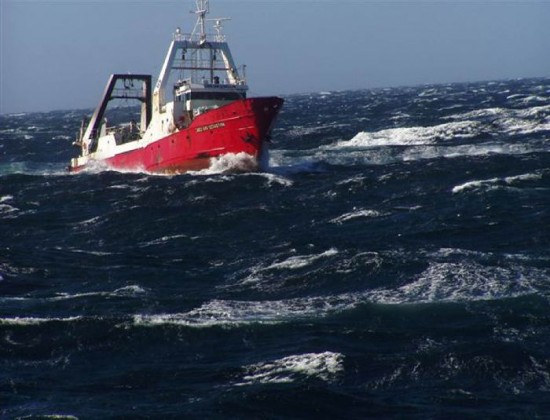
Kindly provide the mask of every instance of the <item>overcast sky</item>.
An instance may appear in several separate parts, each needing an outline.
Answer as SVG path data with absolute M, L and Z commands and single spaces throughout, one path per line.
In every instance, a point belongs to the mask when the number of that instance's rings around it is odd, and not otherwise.
M 246 64 L 251 95 L 280 94 L 438 83 L 550 76 L 550 1 L 519 0 L 515 1 L 417 0 L 406 1 L 332 0 L 211 0 L 211 17 L 229 16 L 233 19 L 224 26 L 235 60 L 240 64 Z M 0 113 L 40 111 L 96 107 L 110 73 L 149 73 L 157 78 L 174 29 L 180 25 L 183 32 L 191 32 L 196 17 L 188 12 L 195 8 L 193 0 L 0 0 Z

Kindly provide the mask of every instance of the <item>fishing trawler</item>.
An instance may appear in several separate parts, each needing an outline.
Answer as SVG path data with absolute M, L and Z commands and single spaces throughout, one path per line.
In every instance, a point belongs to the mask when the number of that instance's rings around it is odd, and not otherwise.
M 185 34 L 177 28 L 170 45 L 157 82 L 153 91 L 151 76 L 142 74 L 114 74 L 110 76 L 101 101 L 87 124 L 84 120 L 75 144 L 81 149 L 80 156 L 72 159 L 68 171 L 76 172 L 98 163 L 117 170 L 142 171 L 157 173 L 182 173 L 187 171 L 207 169 L 216 158 L 233 155 L 250 157 L 256 166 L 259 162 L 260 157 L 269 142 L 272 129 L 284 101 L 277 97 L 265 97 L 247 98 L 248 89 L 244 65 L 241 72 L 236 66 L 222 30 L 222 24 L 229 18 L 207 19 L 209 0 L 196 0 L 197 21 L 193 33 Z M 140 102 L 140 117 L 127 122 L 114 124 L 106 118 L 106 111 L 110 102 L 116 99 Z M 207 34 L 206 29 L 208 22 L 212 22 L 215 33 Z

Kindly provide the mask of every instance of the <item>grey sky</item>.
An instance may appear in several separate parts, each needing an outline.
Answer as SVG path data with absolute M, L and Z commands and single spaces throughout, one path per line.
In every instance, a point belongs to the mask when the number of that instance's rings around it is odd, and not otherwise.
M 550 76 L 550 1 L 383 1 L 309 0 L 277 1 L 211 0 L 211 17 L 230 16 L 225 28 L 236 62 L 247 65 L 251 94 L 278 94 L 434 83 Z M 194 24 L 194 1 L 188 0 L 0 0 L 0 56 L 1 62 L 0 113 L 96 107 L 109 74 L 128 72 L 152 74 L 156 79 L 175 27 L 180 26 L 183 32 L 190 32 Z

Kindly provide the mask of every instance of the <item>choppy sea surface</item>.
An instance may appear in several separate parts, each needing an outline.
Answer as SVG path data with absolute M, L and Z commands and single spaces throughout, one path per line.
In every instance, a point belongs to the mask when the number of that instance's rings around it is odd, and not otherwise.
M 522 80 L 308 94 L 288 96 L 273 137 L 268 166 L 258 173 L 238 173 L 239 156 L 215 162 L 210 170 L 175 177 L 94 169 L 74 176 L 64 170 L 76 152 L 71 145 L 85 111 L 0 115 L 0 413 L 2 418 L 336 418 L 549 418 L 550 410 L 550 79 Z

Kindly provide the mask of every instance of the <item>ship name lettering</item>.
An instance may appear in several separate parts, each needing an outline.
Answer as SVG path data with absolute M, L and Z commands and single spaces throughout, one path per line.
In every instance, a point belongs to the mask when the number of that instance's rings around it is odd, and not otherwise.
M 197 133 L 199 133 L 207 131 L 225 127 L 225 123 L 223 122 L 219 122 L 217 123 L 211 124 L 207 126 L 199 127 L 196 130 Z

